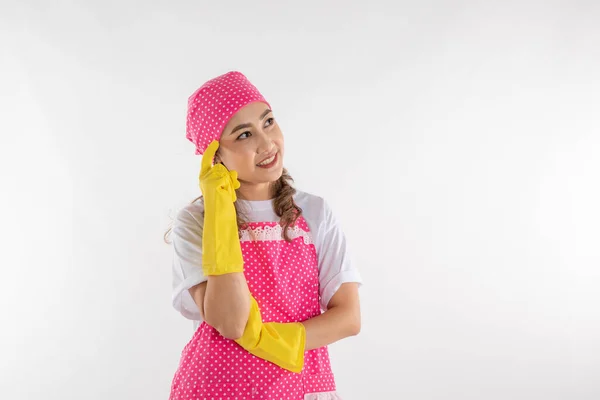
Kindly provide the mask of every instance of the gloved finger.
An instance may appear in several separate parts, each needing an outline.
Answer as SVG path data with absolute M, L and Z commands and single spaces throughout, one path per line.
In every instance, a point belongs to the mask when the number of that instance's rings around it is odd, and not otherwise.
M 211 142 L 205 151 L 202 158 L 201 165 L 201 175 L 202 175 L 208 172 L 212 166 L 213 159 L 219 146 L 219 142 L 215 140 L 215 141 Z
M 238 175 L 237 171 L 229 171 L 230 174 L 233 186 L 233 189 L 237 189 L 240 187 L 240 183 L 238 179 Z
M 239 188 L 240 187 L 240 183 L 238 179 L 237 180 L 238 175 L 237 171 L 230 171 L 229 174 L 231 180 L 232 188 L 231 192 L 232 196 L 232 200 L 234 203 L 237 199 L 237 195 L 235 190 Z

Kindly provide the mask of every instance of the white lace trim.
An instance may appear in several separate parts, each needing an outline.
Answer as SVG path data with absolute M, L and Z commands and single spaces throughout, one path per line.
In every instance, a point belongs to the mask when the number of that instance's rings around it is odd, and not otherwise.
M 241 230 L 241 235 L 240 242 L 249 241 L 277 241 L 284 240 L 282 235 L 283 227 L 278 224 L 277 225 L 252 228 Z M 313 243 L 312 235 L 308 232 L 302 229 L 297 224 L 296 226 L 287 228 L 288 235 L 292 240 L 302 236 L 304 243 L 308 245 Z

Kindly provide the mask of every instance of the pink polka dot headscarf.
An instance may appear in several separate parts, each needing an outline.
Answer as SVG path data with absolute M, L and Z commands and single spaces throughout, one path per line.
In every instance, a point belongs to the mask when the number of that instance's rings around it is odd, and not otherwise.
M 186 138 L 196 146 L 196 155 L 203 154 L 208 145 L 214 140 L 219 140 L 222 132 L 227 123 L 234 114 L 243 107 L 250 103 L 260 101 L 271 107 L 258 90 L 241 72 L 232 71 L 209 80 L 205 83 L 189 97 L 186 128 Z

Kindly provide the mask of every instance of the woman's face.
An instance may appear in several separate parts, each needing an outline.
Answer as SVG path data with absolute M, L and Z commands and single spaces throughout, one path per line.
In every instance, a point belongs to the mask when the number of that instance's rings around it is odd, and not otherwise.
M 230 170 L 237 171 L 240 184 L 262 184 L 274 182 L 282 176 L 283 166 L 284 144 L 283 136 L 279 126 L 275 120 L 272 112 L 266 104 L 261 102 L 254 102 L 243 107 L 232 117 L 225 127 L 219 140 L 220 144 L 214 162 L 221 162 Z

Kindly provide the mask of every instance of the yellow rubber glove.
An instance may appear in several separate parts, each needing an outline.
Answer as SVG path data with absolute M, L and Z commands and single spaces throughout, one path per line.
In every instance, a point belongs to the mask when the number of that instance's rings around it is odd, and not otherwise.
M 300 373 L 303 370 L 306 333 L 303 323 L 279 323 L 275 322 L 263 323 L 260 311 L 256 300 L 251 295 L 251 307 L 248 321 L 242 337 L 235 341 L 250 353 L 260 358 L 271 362 L 281 367 L 296 373 Z
M 204 222 L 202 242 L 202 267 L 204 275 L 219 275 L 237 272 L 243 272 L 243 258 L 238 233 L 238 227 L 234 203 L 237 199 L 235 189 L 240 187 L 236 171 L 230 171 L 222 164 L 212 165 L 215 154 L 219 146 L 219 141 L 212 141 L 203 155 L 199 180 L 199 184 L 203 195 L 204 207 Z
M 237 198 L 234 190 L 240 187 L 236 171 L 230 171 L 222 164 L 211 165 L 219 145 L 218 141 L 213 141 L 208 147 L 203 155 L 199 180 L 204 200 L 204 223 L 202 243 L 202 268 L 205 275 L 219 275 L 243 271 L 243 258 L 238 233 L 237 219 L 234 203 Z M 281 367 L 297 373 L 301 372 L 304 363 L 305 333 L 304 325 L 300 323 L 263 323 L 258 304 L 251 295 L 251 307 L 248 321 L 243 336 L 235 341 L 253 355 L 271 362 Z

